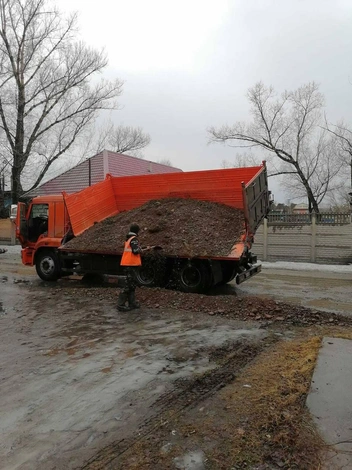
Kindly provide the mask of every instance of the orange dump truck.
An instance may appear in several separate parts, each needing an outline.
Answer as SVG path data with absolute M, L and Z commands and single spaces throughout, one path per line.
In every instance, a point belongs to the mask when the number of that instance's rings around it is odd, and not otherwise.
M 241 240 L 236 242 L 227 257 L 206 257 L 188 258 L 167 256 L 164 273 L 156 272 L 152 263 L 144 262 L 139 274 L 139 284 L 148 286 L 165 285 L 168 277 L 177 278 L 176 286 L 186 292 L 203 292 L 217 284 L 224 284 L 235 278 L 238 284 L 261 270 L 261 266 L 256 264 L 256 257 L 252 255 L 251 250 L 254 235 L 257 228 L 267 214 L 270 206 L 266 167 L 264 162 L 263 165 L 254 167 L 121 177 L 107 176 L 105 180 L 76 193 L 53 196 L 42 196 L 33 198 L 29 203 L 18 203 L 16 226 L 16 234 L 22 246 L 22 260 L 25 265 L 36 266 L 37 273 L 44 280 L 53 281 L 63 276 L 73 274 L 117 275 L 122 274 L 120 264 L 121 253 L 110 253 L 105 251 L 73 250 L 62 245 L 62 241 L 70 227 L 72 236 L 78 236 L 94 224 L 114 215 L 140 206 L 150 200 L 168 198 L 190 198 L 221 203 L 242 210 L 245 218 L 245 234 Z

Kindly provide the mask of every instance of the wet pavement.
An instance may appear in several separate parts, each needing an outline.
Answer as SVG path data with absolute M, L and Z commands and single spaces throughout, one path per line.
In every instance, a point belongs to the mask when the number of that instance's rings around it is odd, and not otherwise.
M 322 346 L 312 380 L 312 388 L 307 400 L 307 405 L 314 419 L 316 425 L 324 440 L 330 447 L 324 466 L 324 470 L 352 469 L 352 401 L 351 397 L 352 383 L 352 341 L 347 339 L 325 337 Z
M 172 389 L 175 382 L 198 374 L 215 367 L 215 361 L 211 359 L 210 352 L 229 344 L 257 342 L 268 334 L 256 324 L 217 319 L 189 314 L 173 312 L 172 318 L 162 311 L 144 310 L 118 315 L 113 304 L 102 299 L 77 299 L 69 295 L 57 298 L 54 286 L 46 285 L 34 278 L 18 278 L 10 272 L 1 284 L 0 341 L 1 366 L 0 375 L 1 392 L 0 407 L 3 411 L 0 423 L 0 441 L 1 469 L 13 470 L 77 468 L 99 449 L 134 432 L 140 423 L 153 416 L 157 409 L 156 400 Z
M 238 286 L 238 291 L 250 295 L 256 294 L 319 310 L 330 312 L 336 312 L 352 317 L 352 268 L 350 273 L 324 272 L 316 264 L 316 271 L 301 271 L 285 269 L 269 268 L 263 269 L 261 274 L 255 276 L 249 281 Z
M 142 425 L 156 418 L 161 407 L 174 398 L 173 392 L 182 386 L 183 382 L 217 368 L 217 355 L 245 346 L 251 347 L 269 339 L 270 334 L 285 338 L 285 331 L 275 332 L 261 328 L 259 323 L 165 309 L 142 309 L 134 312 L 118 314 L 112 301 L 99 294 L 95 299 L 77 295 L 77 289 L 56 289 L 57 284 L 44 283 L 37 278 L 35 270 L 21 265 L 18 253 L 7 253 L 0 256 L 0 407 L 2 411 L 0 423 L 0 460 L 2 470 L 52 470 L 83 468 L 84 464 L 98 452 L 117 441 L 122 442 L 142 433 Z M 352 278 L 350 274 L 297 272 L 269 269 L 237 287 L 233 285 L 223 288 L 246 296 L 256 294 L 333 311 L 351 315 L 352 311 L 350 298 Z M 175 456 L 174 468 L 201 469 L 206 465 L 203 453 L 196 449 L 184 455 Z M 231 378 L 236 371 L 224 369 L 219 376 L 219 383 L 226 383 L 226 373 Z M 74 284 L 80 281 L 61 280 L 59 286 Z M 209 393 L 207 384 L 199 394 Z

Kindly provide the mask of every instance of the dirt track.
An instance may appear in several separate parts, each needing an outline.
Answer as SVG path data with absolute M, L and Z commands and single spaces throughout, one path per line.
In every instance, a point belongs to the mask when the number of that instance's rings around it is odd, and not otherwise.
M 295 338 L 301 334 L 297 329 L 277 324 L 267 325 L 259 321 L 241 321 L 225 316 L 186 312 L 165 307 L 143 308 L 135 313 L 117 314 L 115 306 L 117 291 L 114 287 L 92 290 L 89 295 L 78 281 L 63 280 L 53 285 L 43 283 L 37 279 L 33 269 L 21 267 L 17 255 L 7 254 L 0 257 L 0 343 L 2 362 L 0 373 L 1 387 L 0 407 L 3 411 L 0 423 L 0 450 L 1 468 L 5 470 L 103 468 L 186 468 L 190 469 L 225 468 L 210 459 L 216 437 L 208 435 L 207 440 L 182 454 L 169 453 L 170 442 L 181 439 L 178 429 L 169 428 L 175 416 L 201 409 L 222 411 L 217 408 L 219 390 L 226 390 L 255 358 L 259 357 L 283 339 Z M 347 313 L 352 311 L 352 301 L 348 302 L 352 275 L 325 274 L 317 281 L 318 274 L 265 271 L 236 289 L 237 296 L 244 297 L 259 293 L 283 300 L 286 295 L 290 301 L 307 304 L 319 300 L 321 307 Z M 166 458 L 162 465 L 150 457 L 150 465 L 138 466 L 138 459 L 129 467 L 123 459 L 127 455 L 137 456 L 139 447 L 151 454 L 156 450 Z M 229 286 L 223 291 L 215 291 L 213 295 L 233 292 L 234 287 Z M 187 432 L 182 438 L 187 449 Z M 289 468 L 278 465 L 264 468 Z

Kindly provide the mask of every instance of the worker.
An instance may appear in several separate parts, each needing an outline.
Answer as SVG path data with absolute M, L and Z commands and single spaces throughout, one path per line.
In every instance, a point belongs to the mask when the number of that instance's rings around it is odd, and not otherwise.
M 138 238 L 138 234 L 140 229 L 137 224 L 131 224 L 129 233 L 127 234 L 120 265 L 125 267 L 126 279 L 126 283 L 124 288 L 120 293 L 118 299 L 118 305 L 117 307 L 119 311 L 129 311 L 140 307 L 140 305 L 135 298 L 135 290 L 137 283 L 136 276 L 138 268 L 142 265 L 141 254 L 144 251 L 150 250 L 152 247 L 141 248 Z M 125 305 L 127 301 L 129 305 Z
M 1 248 L 0 249 L 0 254 L 3 254 L 7 252 L 9 250 Z

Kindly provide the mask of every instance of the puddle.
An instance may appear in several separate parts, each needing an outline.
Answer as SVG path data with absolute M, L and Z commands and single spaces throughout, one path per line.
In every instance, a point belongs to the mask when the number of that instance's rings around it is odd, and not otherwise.
M 4 307 L 3 308 L 3 304 L 4 303 L 0 302 L 0 316 L 6 315 L 7 312 L 6 311 Z
M 205 455 L 203 451 L 192 451 L 194 452 L 189 452 L 181 457 L 177 457 L 174 459 L 174 463 L 177 469 L 182 470 L 205 470 Z

